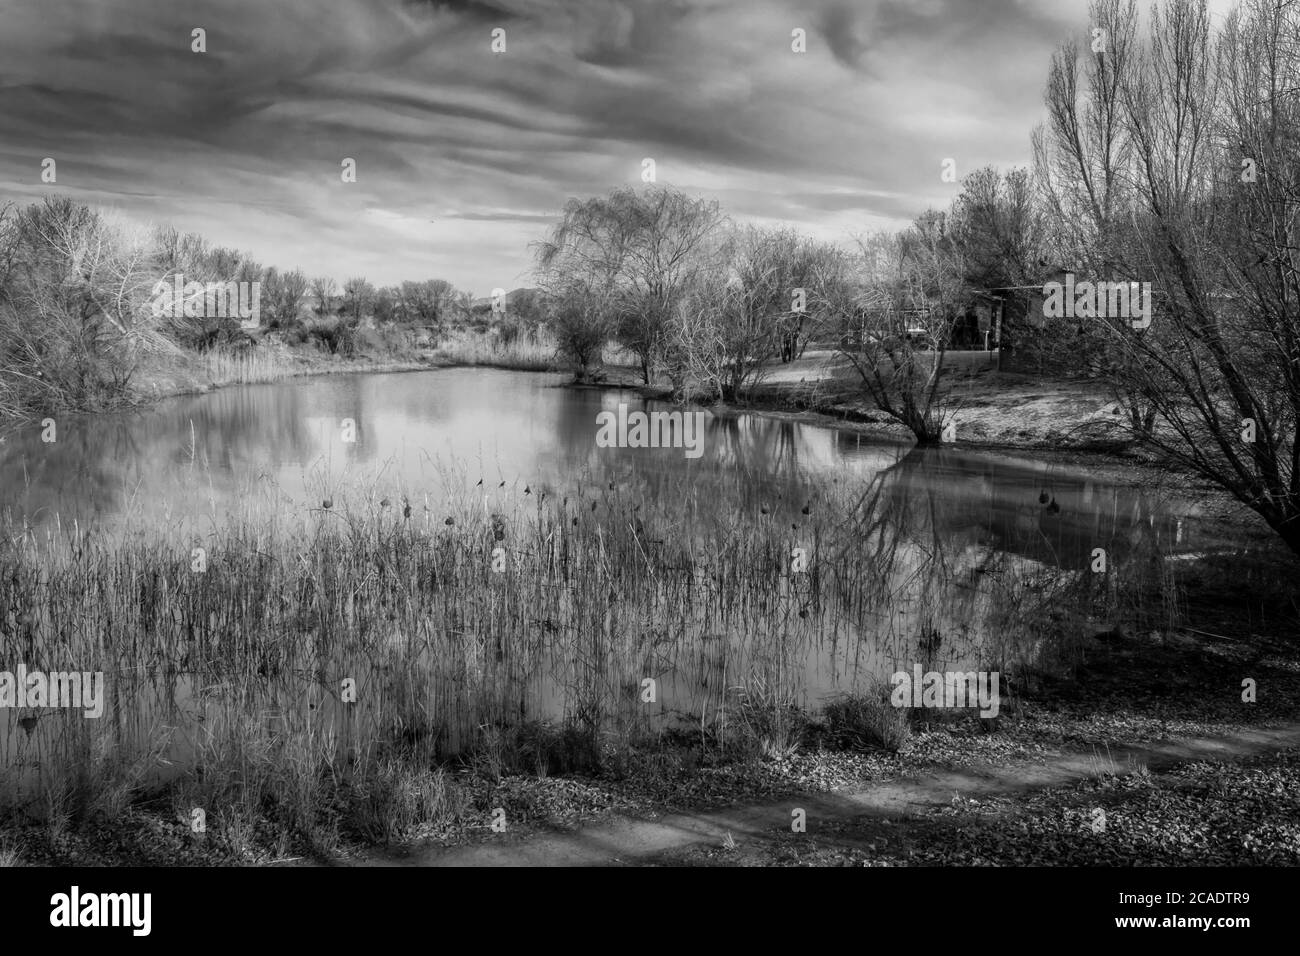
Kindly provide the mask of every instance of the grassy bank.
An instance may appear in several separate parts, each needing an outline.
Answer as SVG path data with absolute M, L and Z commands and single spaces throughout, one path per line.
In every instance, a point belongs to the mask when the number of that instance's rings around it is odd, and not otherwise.
M 27 417 L 38 417 L 62 410 L 92 412 L 145 404 L 175 395 L 196 394 L 227 386 L 275 382 L 302 376 L 367 372 L 410 371 L 439 367 L 478 366 L 527 371 L 565 371 L 566 365 L 557 359 L 554 346 L 543 334 L 503 341 L 495 334 L 480 329 L 451 330 L 434 344 L 417 344 L 413 336 L 394 333 L 360 335 L 347 351 L 332 352 L 309 342 L 290 342 L 280 335 L 264 335 L 254 345 L 238 348 L 218 346 L 202 351 L 171 349 L 137 357 L 129 370 L 121 370 L 119 387 L 86 395 L 82 401 L 51 398 L 47 404 L 26 405 L 0 403 L 0 427 Z M 0 371 L 0 394 L 6 373 Z
M 957 446 L 1005 450 L 1092 453 L 1127 461 L 1142 461 L 1150 458 L 1130 440 L 1123 427 L 1121 410 L 1102 386 L 1093 382 L 997 371 L 992 362 L 981 362 L 972 367 L 957 369 L 947 376 L 938 400 L 954 423 Z M 726 406 L 737 410 L 793 415 L 818 424 L 849 426 L 890 441 L 913 441 L 911 433 L 868 401 L 854 372 L 843 357 L 832 351 L 816 351 L 787 363 L 771 361 L 763 367 L 744 397 Z M 640 369 L 625 360 L 606 363 L 602 385 L 612 388 L 626 388 L 663 399 L 671 396 L 671 385 L 662 377 L 645 386 Z
M 135 405 L 175 395 L 200 393 L 226 386 L 275 382 L 302 376 L 372 372 L 409 371 L 443 367 L 478 366 L 531 371 L 561 371 L 564 367 L 555 360 L 554 348 L 544 341 L 520 340 L 503 345 L 490 334 L 468 331 L 453 332 L 433 346 L 403 345 L 399 347 L 362 348 L 350 355 L 333 354 L 309 345 L 290 346 L 280 342 L 239 350 L 216 348 L 197 355 L 154 359 L 140 369 L 125 400 Z

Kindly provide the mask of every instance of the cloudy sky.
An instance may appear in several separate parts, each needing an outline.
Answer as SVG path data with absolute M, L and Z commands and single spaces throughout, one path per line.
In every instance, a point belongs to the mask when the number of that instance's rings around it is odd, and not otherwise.
M 271 0 L 0 0 L 0 200 L 32 201 L 54 191 L 118 210 L 133 220 L 167 222 L 254 253 L 263 262 L 338 278 L 362 274 L 379 284 L 439 276 L 476 293 L 529 284 L 530 242 L 540 238 L 566 200 L 640 182 L 643 158 L 655 159 L 658 181 L 718 199 L 738 221 L 785 222 L 829 239 L 903 222 L 930 206 L 947 205 L 957 187 L 941 182 L 941 163 L 951 157 L 960 176 L 986 164 L 1025 165 L 1052 48 L 1070 34 L 1088 37 L 1085 0 Z M 41 159 L 57 160 L 57 185 L 40 183 Z M 207 53 L 191 53 L 191 30 L 205 28 Z M 805 29 L 807 53 L 791 52 L 791 30 Z M 341 182 L 342 159 L 356 160 L 357 182 Z M 506 52 L 492 53 L 492 30 L 505 30 Z

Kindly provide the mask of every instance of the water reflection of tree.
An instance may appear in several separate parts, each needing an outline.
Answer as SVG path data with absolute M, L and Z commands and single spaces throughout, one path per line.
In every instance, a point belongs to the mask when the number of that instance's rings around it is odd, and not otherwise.
M 977 650 L 1004 656 L 1014 639 L 1023 639 L 1017 654 L 1043 637 L 1060 636 L 1119 611 L 1119 605 L 1158 579 L 1171 538 L 1181 526 L 1156 497 L 1137 489 L 1099 488 L 1085 479 L 1050 478 L 1050 492 L 1033 487 L 1044 483 L 1043 473 L 976 460 L 943 450 L 916 450 L 867 479 L 843 505 L 848 519 L 824 561 L 830 576 L 858 587 L 834 596 L 863 627 L 882 632 L 898 657 L 916 660 L 954 659 Z M 1101 572 L 1094 556 L 1104 552 L 1106 564 Z
M 318 414 L 308 403 L 302 389 L 283 387 L 226 390 L 203 400 L 190 402 L 175 410 L 168 423 L 168 431 L 182 440 L 173 446 L 171 460 L 181 463 L 210 464 L 229 474 L 240 466 L 271 468 L 308 459 L 314 453 L 316 438 L 309 424 L 309 415 Z M 360 433 L 365 417 L 359 409 L 347 417 L 356 417 Z
M 170 402 L 142 413 L 57 417 L 57 442 L 43 443 L 39 426 L 12 436 L 0 456 L 0 503 L 37 519 L 54 514 L 83 517 L 115 512 L 134 503 L 156 509 L 161 499 L 175 491 L 170 482 L 233 496 L 246 485 L 247 476 L 240 468 L 275 468 L 285 463 L 306 460 L 314 451 L 316 438 L 308 425 L 307 401 L 299 388 L 272 387 L 228 390 L 204 397 Z

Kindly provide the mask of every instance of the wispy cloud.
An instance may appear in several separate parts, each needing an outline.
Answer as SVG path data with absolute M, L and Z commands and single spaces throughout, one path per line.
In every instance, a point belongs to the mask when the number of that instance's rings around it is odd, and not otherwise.
M 952 197 L 953 187 L 940 181 L 940 162 L 952 156 L 962 174 L 990 162 L 1025 162 L 1050 50 L 1067 33 L 1088 27 L 1084 0 L 812 0 L 276 0 L 195 0 L 19 0 L 6 6 L 0 40 L 0 199 L 30 200 L 55 191 L 113 205 L 136 218 L 168 221 L 253 252 L 264 261 L 342 277 L 363 272 L 379 283 L 436 275 L 478 291 L 527 279 L 529 247 L 568 198 L 638 182 L 643 157 L 655 158 L 660 180 L 720 199 L 734 218 L 790 222 L 826 238 L 895 223 Z M 58 184 L 40 183 L 40 161 L 58 160 Z M 791 52 L 791 30 L 807 30 L 808 53 Z M 357 183 L 340 182 L 342 159 L 356 160 Z M 191 52 L 191 31 L 206 29 L 207 53 Z M 505 30 L 506 53 L 492 53 L 492 30 Z

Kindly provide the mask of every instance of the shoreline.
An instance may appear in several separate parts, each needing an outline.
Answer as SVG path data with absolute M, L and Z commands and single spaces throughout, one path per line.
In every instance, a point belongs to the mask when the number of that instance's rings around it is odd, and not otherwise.
M 975 437 L 933 447 L 1002 463 L 1035 464 L 1112 483 L 1137 480 L 1161 482 L 1177 481 L 1183 497 L 1208 497 L 1229 505 L 1232 500 L 1225 492 L 1196 475 L 1173 468 L 1125 443 L 1062 442 L 1059 436 L 1022 432 L 1014 441 Z M 571 376 L 570 369 L 540 369 L 504 358 L 499 361 L 470 361 L 428 353 L 405 359 L 359 358 L 336 360 L 284 350 L 295 365 L 264 378 L 197 381 L 192 368 L 183 376 L 158 375 L 127 402 L 105 408 L 74 411 L 80 415 L 143 410 L 167 399 L 203 395 L 233 387 L 270 384 L 319 376 L 421 372 L 466 368 Z M 915 444 L 906 431 L 860 403 L 803 401 L 799 390 L 807 384 L 767 380 L 755 388 L 747 401 L 688 404 L 723 416 L 751 415 L 859 435 L 874 443 L 904 447 Z M 599 381 L 556 383 L 557 388 L 632 393 L 644 400 L 671 401 L 671 388 L 641 383 L 638 366 L 605 364 Z M 1070 394 L 1065 383 L 1035 383 L 1034 392 L 1053 399 Z M 30 418 L 0 422 L 0 445 L 6 432 L 41 419 L 35 412 Z M 989 383 L 987 390 L 996 400 L 999 383 Z M 777 368 L 788 378 L 789 370 Z
M 963 440 L 933 448 L 1002 462 L 1033 463 L 1060 467 L 1068 474 L 1115 482 L 1143 475 L 1178 480 L 1187 494 L 1207 494 L 1226 502 L 1230 500 L 1226 493 L 1193 474 L 1172 468 L 1150 454 L 1144 454 L 1131 446 L 1112 443 L 1109 448 L 1090 441 L 1064 446 L 1057 440 L 1032 436 L 1019 441 Z M 914 441 L 902 427 L 882 423 L 880 413 L 845 406 L 799 405 L 791 388 L 761 386 L 756 395 L 743 402 L 693 403 L 695 407 L 726 415 L 744 414 L 858 434 L 882 445 L 914 446 Z M 565 385 L 570 388 L 633 393 L 643 400 L 671 401 L 671 388 L 641 383 L 638 369 L 631 366 L 605 366 L 618 375 L 616 379 Z M 1036 391 L 1052 391 L 1052 386 L 1046 385 Z
M 327 361 L 294 354 L 296 367 L 280 370 L 272 376 L 247 380 L 199 380 L 196 374 L 184 378 L 159 375 L 148 385 L 140 387 L 129 399 L 117 404 L 99 408 L 66 409 L 61 412 L 32 412 L 25 416 L 0 420 L 0 437 L 8 430 L 56 414 L 95 415 L 116 412 L 143 410 L 168 399 L 206 395 L 224 389 L 258 385 L 270 385 L 292 380 L 336 375 L 420 372 L 456 368 L 492 368 L 505 371 L 536 372 L 543 374 L 566 374 L 562 371 L 549 371 L 519 367 L 504 361 L 500 363 L 475 362 L 426 356 L 409 359 L 380 360 L 367 358 Z

